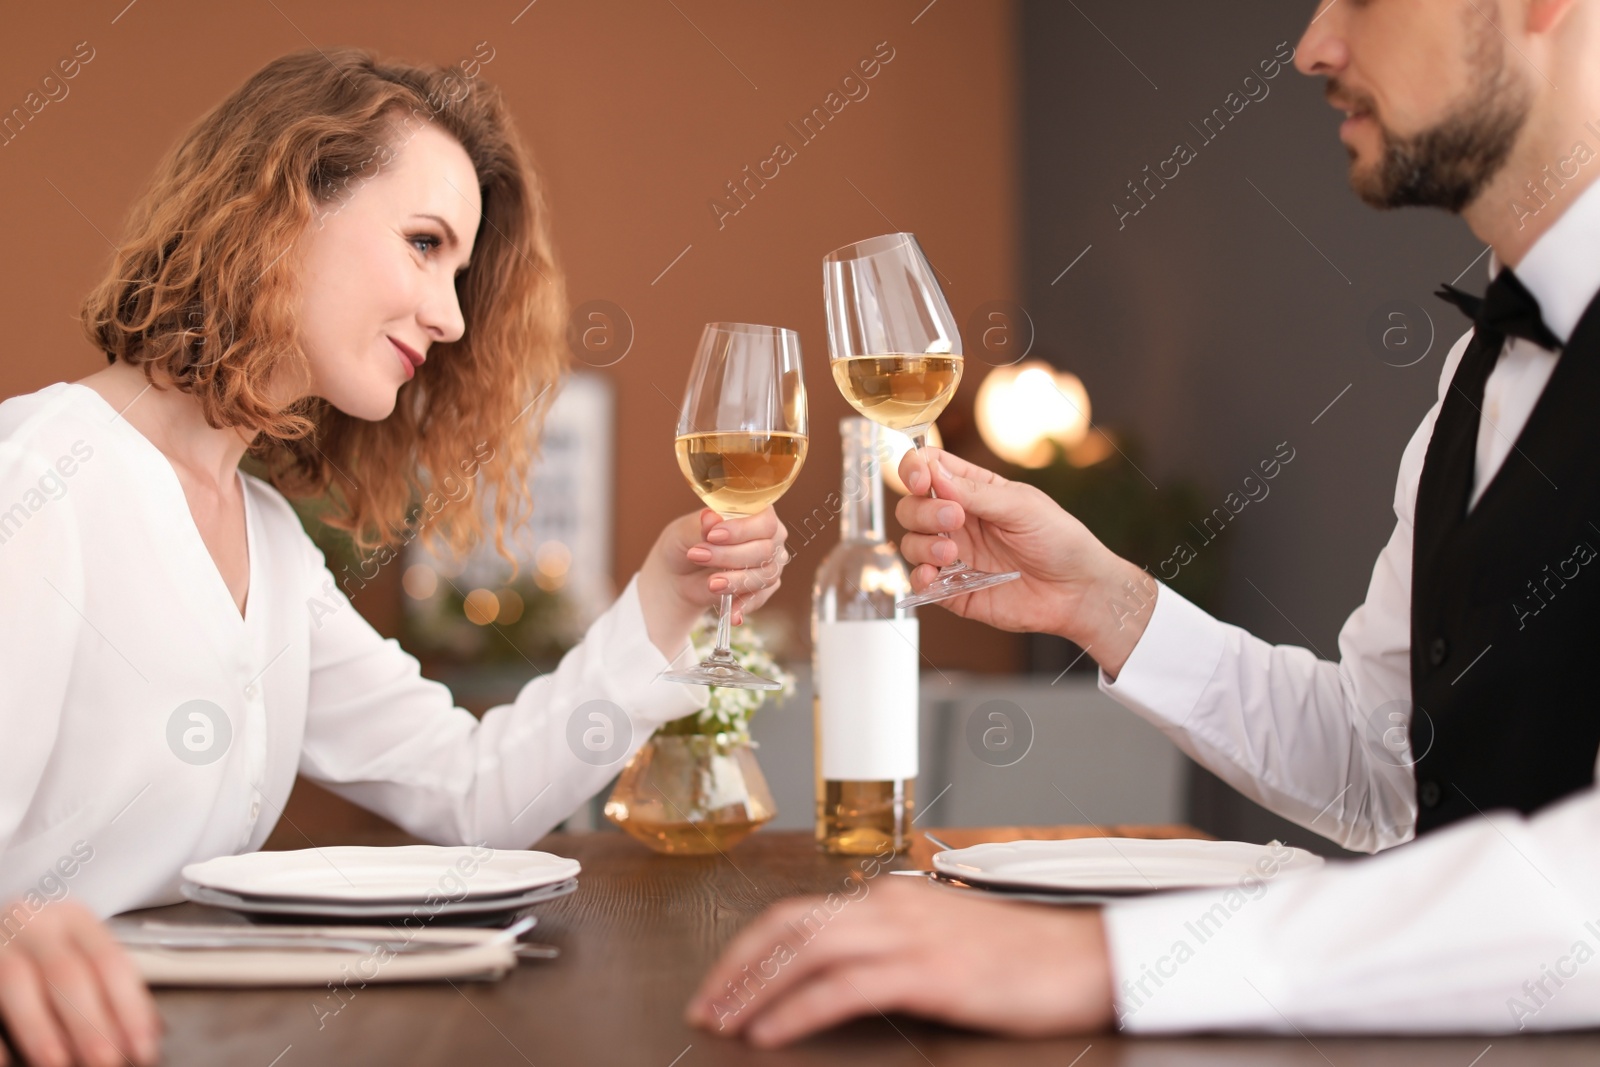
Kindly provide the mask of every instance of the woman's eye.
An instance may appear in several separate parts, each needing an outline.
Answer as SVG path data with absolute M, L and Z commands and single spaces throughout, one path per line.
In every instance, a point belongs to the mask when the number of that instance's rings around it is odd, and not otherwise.
M 426 253 L 441 246 L 442 242 L 438 237 L 426 234 L 419 234 L 408 239 L 420 251 Z

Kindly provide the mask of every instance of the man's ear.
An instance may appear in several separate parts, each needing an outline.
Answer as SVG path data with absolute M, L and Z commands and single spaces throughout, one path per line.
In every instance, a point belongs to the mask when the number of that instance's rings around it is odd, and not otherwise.
M 1561 23 L 1575 5 L 1575 0 L 1528 0 L 1525 26 L 1529 33 L 1538 34 L 1549 33 Z

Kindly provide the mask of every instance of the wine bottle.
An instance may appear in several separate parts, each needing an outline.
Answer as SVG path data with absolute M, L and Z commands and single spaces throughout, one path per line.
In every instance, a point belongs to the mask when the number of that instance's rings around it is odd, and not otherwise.
M 812 620 L 816 787 L 816 839 L 822 851 L 845 854 L 875 854 L 887 843 L 897 851 L 908 846 L 918 764 L 919 631 L 913 609 L 898 609 L 895 603 L 911 592 L 908 568 L 893 545 L 885 540 L 878 425 L 863 417 L 841 419 L 844 458 L 840 521 L 841 540 L 819 564 L 814 583 Z

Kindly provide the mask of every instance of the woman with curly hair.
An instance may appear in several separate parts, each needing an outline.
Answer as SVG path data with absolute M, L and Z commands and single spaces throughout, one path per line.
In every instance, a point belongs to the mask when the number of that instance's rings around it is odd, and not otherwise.
M 526 848 L 604 785 L 631 746 L 597 766 L 568 745 L 568 725 L 585 705 L 616 709 L 634 748 L 658 725 L 703 706 L 706 691 L 656 679 L 669 662 L 693 663 L 689 629 L 723 591 L 735 593 L 737 615 L 762 605 L 779 583 L 786 532 L 772 511 L 726 522 L 707 509 L 670 522 L 621 595 L 558 666 L 478 721 L 356 613 L 286 499 L 317 499 L 362 550 L 383 550 L 419 531 L 425 543 L 463 551 L 493 530 L 497 549 L 526 514 L 537 431 L 564 369 L 565 294 L 540 183 L 498 93 L 476 77 L 476 66 L 422 68 L 346 50 L 298 52 L 270 63 L 197 123 L 164 161 L 133 213 L 108 275 L 84 303 L 83 325 L 108 367 L 1 403 L 0 410 L 0 958 L 0 1013 L 22 1055 L 41 1063 L 152 1061 L 160 1029 L 147 990 L 96 917 L 175 901 L 184 864 L 262 847 L 299 773 L 433 842 Z M 459 491 L 475 482 L 494 499 L 492 517 Z M 260 461 L 266 479 L 239 470 L 246 452 Z

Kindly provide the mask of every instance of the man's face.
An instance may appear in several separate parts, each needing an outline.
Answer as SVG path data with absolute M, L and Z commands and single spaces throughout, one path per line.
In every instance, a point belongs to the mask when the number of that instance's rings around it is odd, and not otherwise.
M 1303 73 L 1326 76 L 1328 101 L 1348 114 L 1339 135 L 1350 156 L 1350 181 L 1355 191 L 1372 207 L 1435 206 L 1457 213 L 1473 202 L 1504 164 L 1533 104 L 1532 73 L 1503 36 L 1498 0 L 1322 0 L 1296 51 L 1296 65 Z

